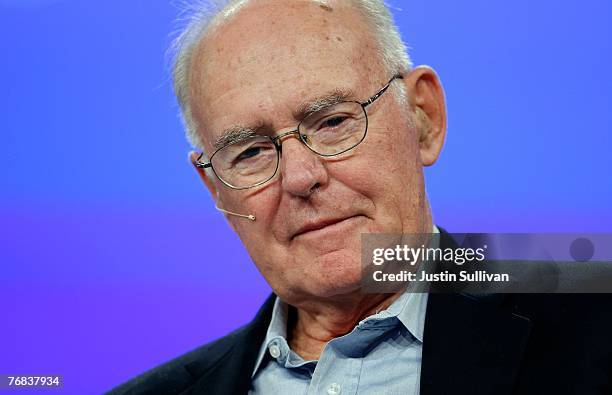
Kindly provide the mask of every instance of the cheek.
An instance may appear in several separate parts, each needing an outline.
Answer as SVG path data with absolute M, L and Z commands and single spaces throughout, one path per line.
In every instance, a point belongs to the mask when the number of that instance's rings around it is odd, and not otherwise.
M 406 128 L 400 133 L 390 127 L 383 129 L 373 130 L 372 137 L 355 158 L 345 172 L 352 176 L 344 178 L 352 189 L 357 190 L 371 200 L 375 205 L 377 221 L 382 228 L 395 232 L 413 228 L 416 224 L 408 224 L 409 221 L 417 220 L 422 215 L 424 193 L 423 176 L 417 143 L 411 130 Z
M 417 191 L 420 187 L 422 175 L 422 168 L 419 151 L 418 142 L 415 136 L 415 131 L 410 127 L 399 125 L 395 129 L 389 128 L 385 131 L 388 138 L 379 143 L 385 147 L 382 151 L 384 152 L 380 160 L 384 162 L 385 169 L 390 169 L 389 174 L 389 181 L 404 193 Z
M 276 207 L 274 194 L 267 190 L 270 188 L 265 188 L 261 190 L 230 191 L 232 192 L 221 191 L 218 203 L 221 208 L 242 215 L 254 215 L 256 219 L 255 221 L 231 215 L 225 215 L 226 219 L 239 237 L 253 260 L 262 256 L 266 256 L 266 252 L 269 251 L 269 246 L 274 245 L 272 236 L 268 230 L 270 227 L 270 222 L 274 213 L 273 207 Z
M 404 191 L 408 188 L 413 189 L 418 186 L 421 167 L 418 147 L 413 138 L 413 132 L 408 128 L 404 127 L 402 132 L 390 127 L 383 129 L 373 129 L 372 133 L 368 135 L 368 140 L 350 162 L 346 171 L 352 175 L 347 179 L 352 180 L 352 184 L 360 183 L 367 190 L 378 195 L 386 195 L 390 197 L 399 191 Z
M 274 208 L 278 206 L 280 199 L 280 194 L 278 184 L 275 179 L 262 187 L 238 191 L 231 191 L 231 193 L 220 195 L 225 209 L 238 213 L 248 215 L 255 215 L 256 221 L 252 222 L 248 220 L 235 217 L 229 218 L 239 235 L 243 232 L 247 233 L 260 232 L 268 227 L 275 214 Z
M 391 126 L 381 131 L 383 135 L 376 143 L 381 147 L 381 160 L 384 161 L 387 168 L 393 171 L 402 171 L 404 173 L 408 170 L 413 170 L 419 167 L 420 157 L 419 158 L 418 142 L 415 136 L 415 131 L 410 127 L 402 125 L 398 125 L 395 127 Z M 382 135 L 379 132 L 377 136 Z

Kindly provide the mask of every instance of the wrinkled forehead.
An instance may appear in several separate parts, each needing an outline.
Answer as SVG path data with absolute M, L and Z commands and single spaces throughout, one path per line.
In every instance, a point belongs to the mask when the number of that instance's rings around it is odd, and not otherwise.
M 304 102 L 335 90 L 361 92 L 384 75 L 376 49 L 376 44 L 360 13 L 342 2 L 330 3 L 309 0 L 275 1 L 251 1 L 238 9 L 225 21 L 208 33 L 195 49 L 189 81 L 192 112 L 208 151 L 211 143 L 223 129 L 238 124 L 259 124 L 285 118 Z

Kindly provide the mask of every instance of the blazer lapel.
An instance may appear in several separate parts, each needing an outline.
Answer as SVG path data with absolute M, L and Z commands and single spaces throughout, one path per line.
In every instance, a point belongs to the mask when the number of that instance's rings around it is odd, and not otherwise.
M 224 394 L 247 394 L 250 388 L 252 374 L 260 347 L 264 339 L 271 316 L 275 296 L 273 293 L 266 301 L 252 322 L 242 330 L 230 336 L 234 336 L 233 343 L 211 366 L 205 358 L 186 364 L 185 368 L 194 378 L 194 384 L 185 390 L 181 395 L 205 394 L 209 395 Z
M 428 395 L 455 393 L 460 394 L 511 394 L 524 349 L 529 335 L 531 324 L 530 319 L 503 310 L 500 305 L 504 295 L 498 295 L 475 297 L 464 294 L 434 294 L 429 295 L 424 332 L 420 394 Z
M 510 295 L 499 294 L 476 296 L 465 293 L 433 293 L 429 295 L 424 329 L 420 389 L 421 395 L 431 395 L 452 393 L 476 395 L 481 394 L 511 394 L 524 349 L 530 332 L 531 324 L 530 319 L 503 309 L 503 303 Z M 444 229 L 440 228 L 440 248 L 458 248 L 457 243 Z M 437 270 L 456 270 L 458 266 L 444 267 L 440 265 Z M 452 286 L 445 291 L 453 290 Z

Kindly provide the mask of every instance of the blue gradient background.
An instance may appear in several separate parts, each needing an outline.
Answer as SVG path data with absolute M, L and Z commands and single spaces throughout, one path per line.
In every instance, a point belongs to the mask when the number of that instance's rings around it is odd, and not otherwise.
M 95 394 L 216 337 L 249 320 L 270 291 L 236 237 L 217 212 L 187 160 L 188 145 L 183 138 L 164 55 L 171 40 L 177 9 L 165 1 L 0 0 L 0 110 L 1 116 L 0 199 L 0 374 L 64 374 L 64 394 Z M 612 232 L 611 129 L 612 88 L 611 3 L 606 0 L 533 1 L 521 0 L 511 2 L 422 0 L 399 3 L 394 12 L 416 64 L 430 64 L 438 71 L 446 89 L 449 117 L 448 139 L 440 161 L 427 171 L 428 188 L 436 222 L 452 232 Z

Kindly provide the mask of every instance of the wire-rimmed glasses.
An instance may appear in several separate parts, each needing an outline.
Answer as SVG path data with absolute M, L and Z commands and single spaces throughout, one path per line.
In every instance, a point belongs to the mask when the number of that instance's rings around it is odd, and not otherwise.
M 368 120 L 366 108 L 384 94 L 395 79 L 403 79 L 402 75 L 398 74 L 393 76 L 383 88 L 364 102 L 352 101 L 343 101 L 323 108 L 303 118 L 295 130 L 289 131 L 276 136 L 254 135 L 232 142 L 216 150 L 211 156 L 209 162 L 203 163 L 204 153 L 196 160 L 196 165 L 201 168 L 211 168 L 218 179 L 228 187 L 239 190 L 251 188 L 262 185 L 272 179 L 277 173 L 280 161 L 282 138 L 293 134 L 297 134 L 298 139 L 313 152 L 324 157 L 329 157 L 339 155 L 352 149 L 361 143 L 366 137 L 368 126 Z

